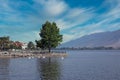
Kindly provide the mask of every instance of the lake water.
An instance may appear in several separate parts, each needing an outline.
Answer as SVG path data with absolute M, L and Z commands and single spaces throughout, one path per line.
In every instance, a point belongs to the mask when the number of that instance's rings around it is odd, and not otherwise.
M 88 50 L 83 50 L 85 51 L 67 51 L 68 55 L 66 58 L 45 58 L 31 58 L 33 59 L 24 58 L 0 59 L 0 80 L 120 80 L 120 51 L 118 50 L 96 50 L 92 51 Z

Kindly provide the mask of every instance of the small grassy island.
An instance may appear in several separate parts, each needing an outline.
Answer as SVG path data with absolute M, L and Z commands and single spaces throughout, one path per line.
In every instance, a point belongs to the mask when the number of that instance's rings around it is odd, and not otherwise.
M 56 24 L 55 22 L 51 23 L 47 21 L 46 22 L 46 23 L 42 25 L 42 29 L 41 27 L 40 32 L 39 34 L 41 38 L 40 40 L 35 40 L 36 44 L 36 47 L 33 42 L 29 42 L 27 45 L 18 41 L 11 41 L 10 42 L 9 37 L 0 37 L 0 58 L 7 58 L 16 57 L 14 58 L 19 57 L 31 57 L 29 58 L 35 57 L 39 58 L 44 57 L 42 58 L 49 57 L 63 57 L 67 56 L 66 52 L 57 51 L 53 50 L 62 42 L 62 35 L 60 33 L 59 29 Z M 26 46 L 28 47 L 25 47 Z

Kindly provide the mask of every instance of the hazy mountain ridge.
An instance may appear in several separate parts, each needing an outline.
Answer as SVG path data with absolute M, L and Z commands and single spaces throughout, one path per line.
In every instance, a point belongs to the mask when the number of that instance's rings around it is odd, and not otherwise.
M 120 30 L 116 30 L 118 31 L 113 31 L 109 32 L 111 31 L 106 32 L 96 33 L 84 36 L 80 38 L 67 42 L 61 45 L 60 47 L 73 47 L 77 48 L 82 47 L 102 47 L 100 46 L 108 47 L 112 47 L 116 48 L 120 47 Z

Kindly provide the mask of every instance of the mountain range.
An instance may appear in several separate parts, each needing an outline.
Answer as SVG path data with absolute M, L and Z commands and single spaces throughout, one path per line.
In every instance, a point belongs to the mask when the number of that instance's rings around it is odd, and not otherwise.
M 70 41 L 62 44 L 61 45 L 60 47 L 67 47 L 72 48 L 72 47 L 76 48 L 89 47 L 91 48 L 96 47 L 108 47 L 119 48 L 120 46 L 120 30 L 115 30 L 117 31 L 111 31 L 96 33 L 88 35 L 86 35 L 77 39 L 73 40 Z

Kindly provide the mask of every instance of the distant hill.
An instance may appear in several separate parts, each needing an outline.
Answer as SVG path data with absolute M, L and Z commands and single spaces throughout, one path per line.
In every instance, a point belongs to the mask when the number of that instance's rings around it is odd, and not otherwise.
M 69 48 L 73 47 L 77 48 L 82 47 L 80 48 L 85 47 L 91 47 L 89 48 L 98 47 L 104 47 L 102 46 L 107 47 L 112 47 L 116 48 L 120 47 L 120 30 L 116 30 L 118 31 L 114 31 L 110 32 L 111 31 L 107 32 L 96 33 L 89 35 L 87 35 L 77 39 L 67 42 L 61 45 L 60 47 L 71 47 Z

